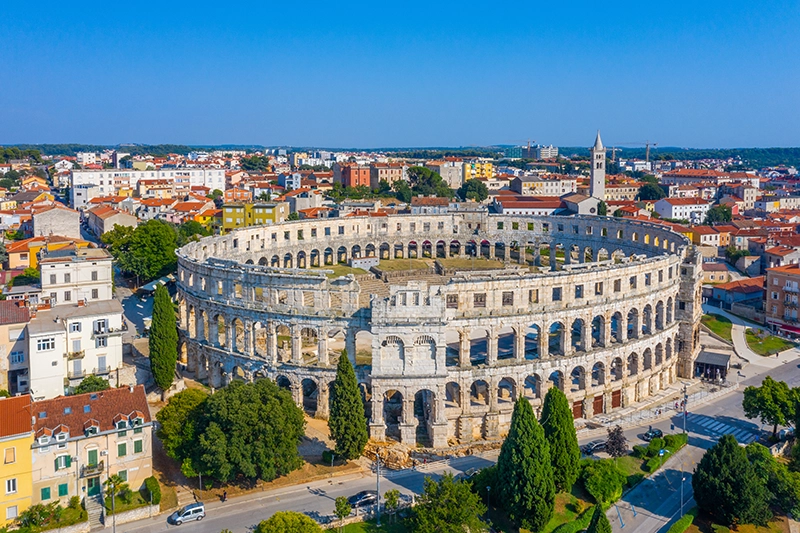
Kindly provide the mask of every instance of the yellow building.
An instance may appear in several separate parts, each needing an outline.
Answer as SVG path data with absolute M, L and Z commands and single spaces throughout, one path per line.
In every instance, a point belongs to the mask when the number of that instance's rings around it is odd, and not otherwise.
M 88 241 L 60 236 L 51 235 L 49 236 L 41 236 L 12 242 L 6 245 L 6 249 L 8 256 L 8 269 L 38 268 L 38 254 L 44 247 L 49 251 L 57 250 L 74 244 L 78 248 L 87 248 L 92 244 Z
M 32 453 L 33 437 L 32 416 L 30 395 L 25 394 L 9 398 L 0 398 L 0 452 L 2 452 L 2 468 L 0 468 L 0 526 L 7 525 L 32 504 Z
M 490 179 L 494 177 L 494 170 L 492 162 L 476 161 L 471 162 L 464 162 L 463 167 L 463 177 L 464 181 L 471 179 L 483 178 L 484 179 Z
M 289 206 L 287 202 L 260 202 L 256 203 L 236 203 L 224 204 L 222 208 L 222 232 L 226 233 L 234 229 L 251 226 L 275 224 L 283 221 L 287 219 L 289 214 Z

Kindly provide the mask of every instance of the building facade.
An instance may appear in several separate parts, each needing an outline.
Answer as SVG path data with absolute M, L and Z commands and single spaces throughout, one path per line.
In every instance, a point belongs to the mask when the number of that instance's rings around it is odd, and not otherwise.
M 0 397 L 0 452 L 2 452 L 2 468 L 0 468 L 0 527 L 8 525 L 30 506 L 32 501 L 32 455 L 31 450 L 33 443 L 32 412 L 30 395 L 24 395 L 7 398 Z

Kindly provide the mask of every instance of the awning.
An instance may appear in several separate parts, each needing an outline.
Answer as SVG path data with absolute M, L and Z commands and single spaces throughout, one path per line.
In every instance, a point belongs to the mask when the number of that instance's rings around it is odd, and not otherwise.
M 154 292 L 156 288 L 160 285 L 165 285 L 170 282 L 176 280 L 172 274 L 168 275 L 153 281 L 141 287 L 141 290 L 148 292 Z
M 781 325 L 780 324 L 779 329 L 793 333 L 800 334 L 800 327 L 798 327 L 787 325 Z
M 696 359 L 696 363 L 701 363 L 709 365 L 723 367 L 727 369 L 729 366 L 731 356 L 728 354 L 703 350 Z

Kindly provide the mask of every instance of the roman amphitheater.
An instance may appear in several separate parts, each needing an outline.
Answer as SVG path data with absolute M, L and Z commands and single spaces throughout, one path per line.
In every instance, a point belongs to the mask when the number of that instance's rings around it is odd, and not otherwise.
M 611 217 L 495 215 L 484 212 L 459 212 L 446 214 L 352 217 L 298 221 L 243 229 L 222 236 L 208 237 L 178 250 L 178 275 L 183 361 L 196 377 L 218 388 L 235 379 L 252 380 L 267 377 L 290 390 L 297 403 L 313 416 L 326 417 L 336 363 L 344 348 L 354 364 L 366 405 L 371 438 L 437 447 L 499 437 L 507 433 L 514 401 L 522 394 L 538 409 L 549 386 L 561 388 L 569 398 L 576 418 L 590 418 L 639 405 L 680 378 L 691 378 L 699 341 L 701 259 L 686 238 L 660 225 Z

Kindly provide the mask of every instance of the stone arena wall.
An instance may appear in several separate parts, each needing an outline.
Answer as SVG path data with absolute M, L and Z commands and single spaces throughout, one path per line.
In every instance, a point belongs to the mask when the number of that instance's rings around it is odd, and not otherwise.
M 522 394 L 538 409 L 549 386 L 558 386 L 569 396 L 576 417 L 591 418 L 644 401 L 680 378 L 691 378 L 699 344 L 701 259 L 685 237 L 657 224 L 607 217 L 554 217 L 462 213 L 454 214 L 324 219 L 242 229 L 223 236 L 206 238 L 178 249 L 178 277 L 184 361 L 197 377 L 218 388 L 235 379 L 251 380 L 266 376 L 291 390 L 297 403 L 316 416 L 325 417 L 337 359 L 345 348 L 357 369 L 369 415 L 371 437 L 443 447 L 453 443 L 500 436 L 506 433 L 514 401 Z M 479 270 L 450 268 L 445 278 L 424 269 L 417 275 L 384 283 L 370 275 L 335 276 L 330 268 L 364 256 L 390 260 L 419 258 L 468 258 Z M 495 270 L 480 270 L 480 259 L 494 260 Z

